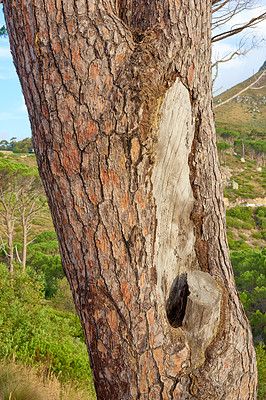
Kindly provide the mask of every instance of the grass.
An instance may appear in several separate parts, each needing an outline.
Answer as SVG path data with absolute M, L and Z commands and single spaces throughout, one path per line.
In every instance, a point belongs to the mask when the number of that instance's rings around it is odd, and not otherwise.
M 56 377 L 51 373 L 47 378 L 47 373 L 39 369 L 27 367 L 20 363 L 18 363 L 14 360 L 6 360 L 0 363 L 0 400 L 95 400 L 95 396 L 89 392 L 75 388 L 71 382 L 66 383 L 62 385 L 57 377 Z

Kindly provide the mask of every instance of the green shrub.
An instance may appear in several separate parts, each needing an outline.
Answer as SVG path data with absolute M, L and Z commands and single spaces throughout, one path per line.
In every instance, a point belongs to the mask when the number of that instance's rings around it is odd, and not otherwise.
M 227 226 L 230 227 L 234 228 L 239 229 L 242 227 L 242 222 L 233 217 L 229 216 L 227 216 L 226 219 Z
M 237 206 L 229 209 L 226 213 L 226 215 L 232 217 L 237 218 L 243 221 L 250 221 L 253 215 L 253 211 L 252 207 Z
M 256 221 L 252 220 L 248 222 L 244 222 L 242 225 L 242 229 L 249 230 L 253 229 L 255 226 L 255 222 Z
M 52 307 L 60 311 L 76 313 L 75 307 L 74 305 L 72 293 L 70 289 L 69 284 L 66 277 L 63 278 L 63 279 L 58 282 L 58 289 L 55 295 L 51 299 L 50 303 Z
M 260 232 L 255 232 L 257 233 L 252 233 L 251 236 L 252 237 L 256 239 L 262 239 L 263 237 L 262 233 Z
M 261 343 L 256 346 L 255 345 L 257 361 L 258 373 L 258 400 L 265 400 L 266 396 L 266 349 L 265 344 Z
M 252 329 L 254 341 L 256 343 L 262 342 L 262 340 L 265 344 L 266 340 L 266 313 L 262 313 L 258 310 L 252 314 L 249 318 L 249 319 Z
M 229 249 L 232 250 L 240 250 L 249 249 L 249 245 L 242 239 L 241 239 L 237 241 L 233 240 L 229 238 L 228 237 L 228 241 Z
M 235 239 L 235 235 L 234 234 L 231 230 L 227 229 L 227 237 L 231 239 Z
M 59 248 L 57 239 L 55 231 L 47 231 L 36 236 L 33 243 L 28 246 L 27 263 L 28 273 L 31 275 L 37 273 L 38 279 L 44 283 L 45 291 L 45 296 L 47 299 L 50 298 L 56 294 L 58 288 L 58 284 L 59 280 L 63 279 L 64 274 L 59 253 Z
M 17 359 L 21 360 L 29 365 L 46 365 L 47 371 L 50 371 L 59 376 L 62 382 L 69 380 L 77 380 L 83 384 L 92 385 L 92 378 L 90 370 L 89 361 L 80 321 L 75 314 L 57 311 L 46 305 L 44 298 L 42 289 L 38 280 L 32 278 L 27 275 L 16 272 L 11 281 L 8 271 L 7 266 L 0 264 L 0 296 L 1 300 L 0 305 L 0 357 L 1 359 L 15 355 Z
M 266 217 L 259 217 L 257 218 L 258 220 L 258 224 L 261 229 L 265 230 L 266 228 Z
M 265 217 L 266 215 L 266 207 L 262 206 L 258 207 L 257 207 L 255 211 L 255 215 L 257 215 L 259 217 Z

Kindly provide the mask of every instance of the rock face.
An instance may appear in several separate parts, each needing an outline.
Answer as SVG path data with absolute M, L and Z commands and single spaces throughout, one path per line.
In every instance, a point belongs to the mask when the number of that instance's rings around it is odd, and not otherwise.
M 262 70 L 266 69 L 266 60 L 261 67 L 258 72 L 262 71 Z

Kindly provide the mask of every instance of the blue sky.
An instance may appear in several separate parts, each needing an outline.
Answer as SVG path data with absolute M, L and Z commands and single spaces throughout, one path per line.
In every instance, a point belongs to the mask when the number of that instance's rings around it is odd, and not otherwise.
M 0 135 L 0 140 L 10 140 L 13 136 L 19 140 L 31 136 L 29 120 L 22 93 L 9 49 L 9 45 L 8 38 L 0 38 Z M 219 93 L 226 90 L 256 73 L 266 59 L 266 41 L 257 48 L 248 53 L 246 56 L 238 57 L 231 61 L 221 65 L 214 89 L 222 88 Z M 237 48 L 240 38 L 232 37 L 231 39 L 219 42 L 213 47 L 213 58 L 222 57 L 229 52 Z M 258 14 L 257 10 L 250 10 L 237 16 L 235 20 L 228 25 L 228 29 L 234 23 L 239 23 L 250 20 L 254 16 Z M 252 34 L 255 34 L 258 39 L 265 37 L 266 31 L 266 21 L 263 21 L 257 28 L 252 30 Z M 2 10 L 2 5 L 0 5 L 0 28 L 4 23 L 4 18 Z M 266 0 L 261 0 L 260 4 L 266 7 Z
M 18 140 L 31 136 L 30 126 L 24 100 L 18 79 L 9 49 L 8 38 L 0 38 L 0 140 L 9 140 L 13 137 L 17 137 Z M 1 4 L 0 15 L 0 28 L 4 23 L 4 18 Z

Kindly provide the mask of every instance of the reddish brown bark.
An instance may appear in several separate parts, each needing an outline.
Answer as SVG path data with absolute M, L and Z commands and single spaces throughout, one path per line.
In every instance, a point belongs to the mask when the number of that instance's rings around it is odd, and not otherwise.
M 58 237 L 63 266 L 71 286 L 86 338 L 98 399 L 256 399 L 256 363 L 250 328 L 237 295 L 227 246 L 220 176 L 217 157 L 211 100 L 210 39 L 211 2 L 167 0 L 156 1 L 108 0 L 4 0 L 4 7 L 14 61 L 19 75 L 30 117 L 39 170 L 44 184 Z M 167 321 L 166 306 L 170 291 L 166 276 L 162 276 L 162 284 L 158 289 L 160 266 L 154 262 L 159 216 L 152 178 L 158 155 L 161 104 L 175 83 L 189 94 L 190 118 L 195 131 L 189 158 L 182 161 L 189 167 L 193 201 L 192 219 L 196 241 L 191 258 L 187 257 L 187 270 L 200 269 L 214 277 L 222 294 L 220 323 L 200 365 L 191 363 L 191 348 L 180 316 L 175 328 Z M 177 258 L 182 258 L 182 245 L 175 249 Z M 178 226 L 186 231 L 180 218 Z M 185 297 L 186 290 L 181 288 L 180 293 Z M 177 111 L 183 104 L 179 99 Z M 181 272 L 177 267 L 177 279 Z

